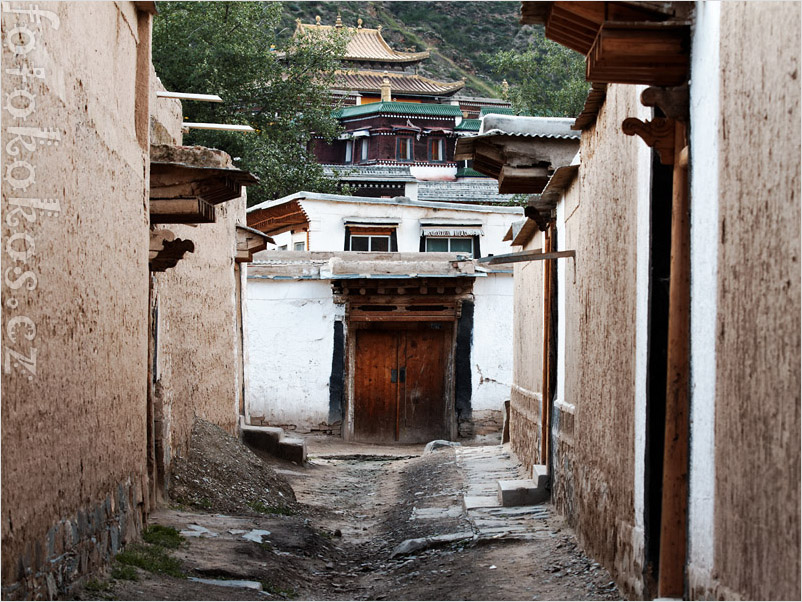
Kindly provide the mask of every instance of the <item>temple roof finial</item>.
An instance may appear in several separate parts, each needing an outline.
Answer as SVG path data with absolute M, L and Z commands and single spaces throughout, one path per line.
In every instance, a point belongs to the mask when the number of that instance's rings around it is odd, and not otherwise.
M 360 18 L 358 18 L 357 23 L 358 27 L 356 28 L 360 29 L 362 28 L 363 20 Z
M 315 17 L 315 24 L 317 25 L 321 25 L 321 18 L 319 15 Z
M 341 16 L 338 12 L 336 19 L 335 27 L 340 28 L 344 27 L 343 26 Z

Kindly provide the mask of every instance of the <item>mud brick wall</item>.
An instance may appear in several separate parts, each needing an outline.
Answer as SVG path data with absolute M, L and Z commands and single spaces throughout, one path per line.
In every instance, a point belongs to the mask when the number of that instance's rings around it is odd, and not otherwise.
M 108 553 L 135 534 L 147 507 L 145 475 L 148 259 L 148 181 L 147 89 L 150 55 L 150 15 L 137 11 L 133 3 L 7 3 L 2 8 L 3 95 L 12 94 L 14 111 L 3 105 L 2 191 L 4 368 L 2 378 L 2 581 L 4 598 L 45 597 L 108 557 Z M 21 126 L 35 144 L 10 143 Z M 12 12 L 37 8 L 47 13 Z
M 558 507 L 572 510 L 568 517 L 587 552 L 618 575 L 619 585 L 630 595 L 640 595 L 642 543 L 634 532 L 634 465 L 636 294 L 637 150 L 641 140 L 625 136 L 620 129 L 624 119 L 638 113 L 640 91 L 634 86 L 612 85 L 594 126 L 582 134 L 581 147 L 582 166 L 578 175 L 578 193 L 566 199 L 565 248 L 576 250 L 576 273 L 567 278 L 565 312 L 565 403 L 574 405 L 572 454 L 565 448 L 560 462 L 572 470 L 563 477 L 572 483 L 573 499 L 562 497 L 568 490 L 558 492 Z M 568 416 L 559 416 L 564 424 Z
M 193 240 L 196 251 L 187 254 L 174 268 L 153 275 L 153 298 L 158 307 L 158 343 L 155 391 L 162 412 L 166 468 L 172 457 L 184 454 L 188 448 L 193 421 L 198 417 L 218 425 L 233 435 L 236 431 L 241 384 L 236 359 L 241 352 L 237 324 L 234 260 L 236 252 L 236 223 L 245 224 L 245 196 L 216 206 L 216 223 L 196 226 L 168 225 L 177 238 Z
M 540 464 L 542 399 L 543 317 L 543 306 L 544 262 L 534 261 L 514 264 L 514 296 L 515 310 L 513 320 L 514 335 L 513 354 L 513 383 L 510 394 L 510 442 L 512 449 L 528 470 L 535 464 Z M 543 235 L 539 231 L 523 250 L 543 249 Z
M 721 4 L 721 112 L 719 176 L 719 215 L 716 407 L 716 434 L 715 573 L 726 588 L 724 595 L 755 599 L 798 599 L 800 592 L 800 260 L 800 6 L 795 3 L 737 3 Z

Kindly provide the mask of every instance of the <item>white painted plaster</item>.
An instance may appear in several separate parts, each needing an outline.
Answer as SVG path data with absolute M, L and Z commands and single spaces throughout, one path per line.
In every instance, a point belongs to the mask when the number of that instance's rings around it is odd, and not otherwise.
M 263 416 L 272 423 L 314 426 L 327 421 L 329 408 L 329 385 L 333 348 L 334 320 L 343 313 L 333 302 L 331 287 L 329 281 L 286 281 L 262 280 L 250 278 L 247 285 L 248 308 L 245 327 L 248 350 L 246 405 L 248 420 L 252 415 Z
M 513 278 L 511 273 L 490 275 L 486 278 L 477 278 L 474 285 L 474 323 L 471 356 L 472 371 L 471 376 L 472 393 L 471 404 L 472 410 L 502 410 L 504 400 L 508 400 L 513 379 Z
M 560 259 L 555 262 L 557 273 L 557 369 L 555 399 L 555 406 L 562 408 L 566 403 L 565 397 L 566 325 L 566 270 L 573 269 L 571 265 L 572 259 Z M 566 250 L 565 207 L 564 196 L 562 196 L 556 207 L 557 251 Z
M 633 500 L 636 532 L 642 537 L 645 521 L 646 420 L 649 329 L 651 220 L 652 158 L 652 148 L 639 140 L 637 160 L 637 219 L 636 242 L 636 338 L 635 361 L 634 438 L 635 455 Z M 638 118 L 645 121 L 653 118 L 653 108 L 639 105 Z M 638 97 L 647 86 L 637 86 Z
M 512 223 L 522 218 L 521 214 L 508 212 L 498 213 L 466 210 L 446 209 L 387 204 L 353 203 L 316 199 L 304 199 L 299 201 L 310 220 L 309 242 L 311 251 L 344 251 L 345 220 L 351 218 L 395 218 L 398 222 L 397 235 L 399 252 L 416 252 L 420 251 L 421 219 L 441 218 L 455 223 L 461 220 L 471 223 L 481 222 L 484 234 L 480 241 L 482 255 L 507 253 L 510 249 L 508 243 L 501 241 Z
M 691 285 L 690 416 L 691 420 L 689 502 L 689 564 L 693 572 L 711 575 L 714 561 L 715 460 L 715 415 L 717 284 L 718 194 L 718 147 L 720 116 L 719 109 L 720 62 L 719 51 L 720 23 L 721 10 L 719 2 L 697 2 L 691 59 L 690 111 L 691 121 L 690 133 L 691 257 Z
M 456 166 L 436 166 L 414 165 L 410 167 L 410 172 L 417 180 L 424 181 L 456 181 L 457 170 Z

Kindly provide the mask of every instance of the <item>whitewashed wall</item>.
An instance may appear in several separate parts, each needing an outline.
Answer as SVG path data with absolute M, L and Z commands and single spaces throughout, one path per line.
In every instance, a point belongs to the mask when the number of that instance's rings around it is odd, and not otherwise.
M 263 416 L 269 423 L 278 425 L 291 424 L 316 425 L 327 422 L 329 407 L 329 379 L 331 371 L 335 317 L 342 315 L 342 309 L 333 303 L 330 281 L 283 281 L 249 278 L 247 289 L 247 342 L 249 363 L 247 368 L 246 414 L 250 422 L 251 416 Z
M 472 411 L 492 410 L 502 410 L 503 402 L 509 398 L 513 372 L 513 279 L 511 274 L 492 274 L 486 278 L 477 278 L 474 285 L 475 306 L 473 335 L 471 357 Z
M 508 253 L 510 248 L 508 243 L 501 241 L 512 223 L 522 218 L 522 208 L 499 207 L 490 212 L 422 207 L 398 204 L 359 202 L 348 203 L 335 201 L 303 199 L 300 203 L 310 219 L 309 241 L 310 251 L 344 251 L 345 218 L 388 218 L 399 220 L 397 231 L 399 252 L 415 252 L 420 251 L 421 219 L 442 218 L 446 220 L 475 221 L 480 220 L 483 224 L 483 235 L 480 241 L 482 255 Z

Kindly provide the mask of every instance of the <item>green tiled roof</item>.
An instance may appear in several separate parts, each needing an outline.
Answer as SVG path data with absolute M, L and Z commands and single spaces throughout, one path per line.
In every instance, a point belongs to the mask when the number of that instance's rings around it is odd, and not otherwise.
M 482 107 L 480 111 L 480 118 L 488 114 L 516 115 L 512 108 L 506 107 Z
M 481 173 L 471 168 L 458 168 L 456 175 L 458 177 L 487 177 L 486 174 Z
M 481 124 L 481 119 L 464 119 L 460 124 L 455 127 L 455 131 L 474 131 L 479 132 Z
M 333 112 L 332 116 L 340 119 L 351 118 L 382 113 L 417 116 L 456 117 L 462 115 L 460 107 L 453 105 L 426 103 L 384 102 L 366 104 L 343 108 Z

